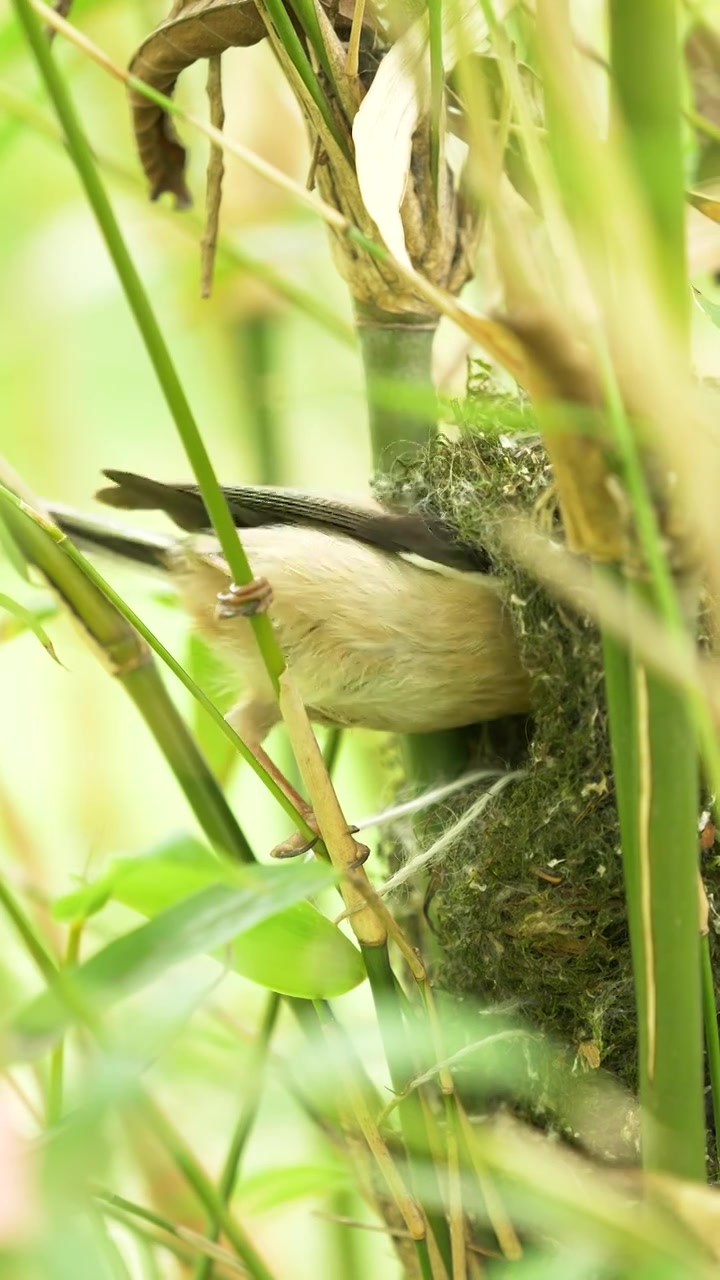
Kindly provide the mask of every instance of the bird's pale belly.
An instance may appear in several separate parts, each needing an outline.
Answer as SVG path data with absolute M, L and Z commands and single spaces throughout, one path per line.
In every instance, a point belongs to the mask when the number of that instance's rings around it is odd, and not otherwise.
M 496 579 L 465 573 L 450 574 L 430 571 L 343 538 L 330 538 L 313 530 L 296 531 L 298 558 L 289 561 L 273 529 L 244 531 L 243 540 L 255 575 L 268 579 L 274 591 L 268 613 L 284 655 L 310 713 L 321 722 L 405 733 L 449 728 L 529 710 L 530 682 L 521 664 L 501 585 Z M 219 621 L 214 612 L 215 593 L 226 581 L 216 559 L 212 564 L 196 560 L 179 577 L 186 604 L 198 624 L 237 670 L 244 688 L 257 704 L 274 699 L 247 618 Z

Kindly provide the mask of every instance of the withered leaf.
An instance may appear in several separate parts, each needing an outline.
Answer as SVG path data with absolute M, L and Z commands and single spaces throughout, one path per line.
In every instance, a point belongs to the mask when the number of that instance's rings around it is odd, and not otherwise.
M 686 196 L 687 201 L 702 214 L 716 223 L 720 222 L 720 200 L 717 185 L 711 190 L 705 191 L 687 191 Z
M 696 111 L 713 125 L 720 125 L 720 33 L 708 22 L 699 20 L 691 26 L 685 41 L 685 56 L 691 93 Z M 720 173 L 720 145 L 715 139 L 707 137 L 701 129 L 696 129 L 698 148 L 694 180 L 701 182 L 717 177 Z
M 191 0 L 191 3 L 176 4 L 169 17 L 155 29 L 139 48 L 130 65 L 129 72 L 166 96 L 172 96 L 179 75 L 196 61 L 220 55 L 231 47 L 246 47 L 256 44 L 266 35 L 265 27 L 252 0 Z M 188 207 L 192 202 L 184 177 L 186 152 L 167 113 L 136 91 L 130 91 L 134 130 L 140 158 L 154 200 L 166 192 L 174 193 L 178 208 Z

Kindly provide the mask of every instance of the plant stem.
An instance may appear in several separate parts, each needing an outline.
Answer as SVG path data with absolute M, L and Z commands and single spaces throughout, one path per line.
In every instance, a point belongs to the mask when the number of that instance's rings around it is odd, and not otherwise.
M 701 966 L 697 895 L 697 810 L 699 787 L 695 706 L 691 699 L 629 657 L 626 674 L 620 676 L 618 663 L 608 671 L 608 698 L 613 739 L 618 738 L 618 800 L 624 839 L 634 827 L 625 858 L 628 866 L 627 889 L 635 972 L 644 971 L 638 989 L 641 1101 L 643 1109 L 643 1159 L 646 1167 L 701 1181 L 705 1173 L 702 1049 Z M 683 350 L 688 346 L 689 295 L 687 278 L 679 41 L 675 0 L 610 0 L 610 49 L 614 106 L 648 221 L 658 272 L 659 302 Z M 696 624 L 693 602 L 683 618 L 664 556 L 633 433 L 616 431 L 627 424 L 610 394 L 610 414 L 621 448 L 626 480 L 631 487 L 634 513 L 652 584 L 648 590 L 627 579 L 627 591 L 651 598 L 661 620 L 672 628 Z M 632 726 L 634 744 L 628 746 L 626 718 Z
M 413 322 L 412 317 L 393 316 L 356 305 L 356 318 L 366 378 L 371 444 L 376 470 L 391 474 L 395 463 L 427 445 L 436 434 L 436 401 L 431 370 L 432 349 L 436 326 L 434 321 Z M 467 736 L 461 729 L 435 733 L 408 735 L 402 739 L 407 775 L 421 788 L 458 775 L 467 763 Z
M 86 572 L 81 557 L 55 526 L 44 523 L 40 516 L 23 507 L 14 495 L 0 486 L 2 518 L 24 556 L 42 572 L 103 654 L 110 671 L 126 690 L 146 720 L 209 841 L 229 856 L 242 862 L 254 862 L 254 855 L 225 798 L 163 684 L 148 648 L 141 636 L 95 579 L 94 572 Z
M 269 996 L 254 1049 L 252 1060 L 243 1075 L 244 1103 L 230 1143 L 219 1182 L 218 1190 L 224 1204 L 229 1205 L 237 1178 L 241 1158 L 247 1141 L 255 1121 L 263 1083 L 262 1071 L 266 1061 L 280 1005 L 280 998 L 275 992 Z M 194 1280 L 211 1280 L 213 1272 L 213 1259 L 207 1255 L 199 1259 L 194 1274 Z M 221 1223 L 213 1216 L 208 1222 L 206 1230 L 207 1238 L 215 1243 L 221 1234 Z
M 226 1255 L 221 1259 L 215 1255 L 213 1243 L 194 1233 L 187 1233 L 190 1240 L 186 1241 L 185 1233 L 172 1222 L 156 1212 L 109 1191 L 98 1189 L 95 1193 L 95 1200 L 103 1214 L 122 1224 L 130 1232 L 149 1244 L 169 1251 L 188 1266 L 192 1265 L 199 1255 L 213 1258 L 223 1277 L 230 1275 L 246 1275 L 245 1270 L 232 1254 L 222 1251 Z
M 51 1057 L 47 1104 L 47 1123 L 49 1127 L 57 1123 L 61 1118 L 63 1106 L 63 1092 L 65 1057 L 65 1037 L 63 1037 L 54 1050 Z M 70 925 L 66 950 L 63 962 L 64 968 L 70 968 L 77 963 L 83 926 L 83 921 L 76 921 Z
M 387 947 L 366 947 L 362 948 L 387 1062 L 394 1091 L 399 1095 L 405 1094 L 407 1083 L 415 1071 L 396 979 L 391 967 Z M 432 1160 L 433 1150 L 419 1097 L 416 1090 L 406 1094 L 398 1105 L 398 1116 L 410 1167 L 410 1178 L 412 1184 L 412 1161 L 428 1158 L 426 1177 L 435 1184 L 430 1194 L 432 1209 L 427 1210 L 428 1226 L 433 1232 L 438 1249 L 449 1272 L 452 1268 L 452 1252 L 448 1225 L 440 1207 L 442 1202 L 434 1164 Z M 418 1195 L 421 1204 L 427 1198 Z
M 706 933 L 701 940 L 702 962 L 702 987 L 703 1007 L 708 1073 L 710 1081 L 714 1121 L 716 1160 L 720 1151 L 720 1033 L 718 1027 L 718 1016 L 709 939 Z
M 98 171 L 97 165 L 62 75 L 54 59 L 30 0 L 13 0 L 17 15 L 65 134 L 68 150 L 76 168 L 160 385 L 197 480 L 209 515 L 234 581 L 245 584 L 252 580 L 252 573 L 226 501 L 219 486 L 209 457 L 162 332 L 141 279 L 128 250 Z M 261 614 L 250 619 L 271 681 L 275 688 L 285 665 L 267 615 Z
M 436 432 L 435 394 L 431 374 L 431 355 L 437 321 L 377 312 L 356 304 L 356 318 L 366 379 L 373 456 L 378 470 L 388 472 L 397 458 L 410 454 L 430 441 Z
M 255 862 L 254 853 L 207 764 L 165 687 L 155 663 L 150 662 L 120 678 L 123 686 L 145 721 L 171 769 L 204 833 L 211 844 L 236 860 L 247 863 Z
M 687 333 L 690 299 L 687 279 L 681 85 L 680 80 L 681 58 L 676 0 L 610 0 L 610 59 L 614 97 L 625 127 L 625 138 L 639 190 L 643 193 L 653 228 L 668 314 L 676 319 L 680 331 Z
M 145 1091 L 139 1091 L 139 1108 L 142 1119 L 152 1130 L 204 1207 L 219 1224 L 226 1237 L 254 1280 L 276 1280 L 255 1249 L 245 1231 L 230 1214 L 220 1194 L 180 1135 L 161 1109 Z
M 651 1030 L 654 1004 L 656 1012 L 656 1048 L 649 1044 L 641 1086 L 641 1101 L 645 1115 L 643 1148 L 645 1166 L 700 1181 L 705 1177 L 702 1048 L 702 1024 L 697 876 L 697 812 L 699 781 L 695 734 L 687 698 L 650 671 L 637 667 L 638 682 L 647 686 L 647 723 L 639 706 L 637 721 L 641 742 L 639 778 L 642 797 L 649 786 L 646 838 L 650 880 L 646 887 L 651 910 L 643 940 L 643 950 L 652 945 L 652 988 L 648 991 L 647 1014 Z M 643 743 L 650 751 L 645 762 Z

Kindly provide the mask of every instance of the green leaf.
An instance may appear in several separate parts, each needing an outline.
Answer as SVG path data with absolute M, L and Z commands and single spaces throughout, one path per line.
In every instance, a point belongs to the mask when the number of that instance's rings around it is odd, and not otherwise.
M 155 918 L 111 942 L 83 964 L 63 971 L 63 979 L 72 992 L 73 1011 L 54 992 L 47 991 L 27 1005 L 15 1019 L 11 1028 L 18 1056 L 32 1056 L 58 1039 L 75 1016 L 73 1010 L 81 1004 L 87 1013 L 100 1015 L 126 996 L 145 987 L 179 963 L 222 946 L 308 896 L 328 887 L 337 877 L 331 866 L 317 862 L 293 867 L 248 867 L 230 871 L 226 878 L 206 886 L 157 914 Z
M 716 327 L 720 328 L 720 304 L 713 302 L 700 293 L 697 289 L 693 288 L 693 295 L 699 307 L 708 317 Z
M 306 901 L 299 901 L 235 937 L 232 960 L 233 968 L 245 977 L 280 994 L 315 999 L 330 998 L 352 989 L 364 979 L 365 973 L 360 953 L 338 928 Z M 181 837 L 141 856 L 116 858 L 102 878 L 55 902 L 54 915 L 60 919 L 81 919 L 96 912 L 110 899 L 151 917 L 207 886 L 220 883 L 237 884 L 239 877 L 258 872 L 281 876 L 286 868 L 237 868 L 218 859 L 195 837 Z
M 40 642 L 45 650 L 54 661 L 62 666 L 53 645 L 41 622 L 56 613 L 56 606 L 45 603 L 35 610 L 27 608 L 4 593 L 0 593 L 0 607 L 10 615 L 9 623 L 0 624 L 0 643 L 30 630 Z
M 0 516 L 0 546 L 8 561 L 23 580 L 29 583 L 31 581 L 25 556 L 21 552 L 4 519 Z
M 237 1203 L 243 1213 L 255 1214 L 269 1211 L 291 1201 L 309 1197 L 327 1196 L 352 1187 L 352 1177 L 348 1168 L 339 1162 L 320 1165 L 309 1164 L 272 1167 L 252 1176 L 243 1178 L 236 1194 Z
M 214 703 L 224 715 L 229 709 L 236 697 L 232 689 L 233 681 L 227 666 L 202 636 L 193 631 L 189 633 L 186 643 L 185 669 L 198 686 L 211 695 Z M 211 769 L 223 786 L 227 784 L 234 765 L 240 758 L 232 742 L 222 732 L 199 703 L 194 702 L 192 728 L 195 739 Z

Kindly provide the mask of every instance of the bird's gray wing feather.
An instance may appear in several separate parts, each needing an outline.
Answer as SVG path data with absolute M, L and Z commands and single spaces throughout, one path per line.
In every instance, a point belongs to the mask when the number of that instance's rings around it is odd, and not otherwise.
M 235 523 L 240 528 L 285 524 L 300 524 L 346 535 L 389 552 L 412 554 L 449 567 L 474 571 L 489 569 L 488 558 L 482 550 L 461 543 L 440 519 L 417 512 L 396 512 L 377 510 L 337 499 L 280 488 L 249 486 L 223 489 Z M 197 486 L 190 484 L 167 484 L 124 471 L 108 470 L 103 473 L 114 484 L 97 492 L 97 498 L 110 506 L 125 509 L 162 510 L 180 527 L 190 532 L 210 531 L 211 526 L 205 505 Z

